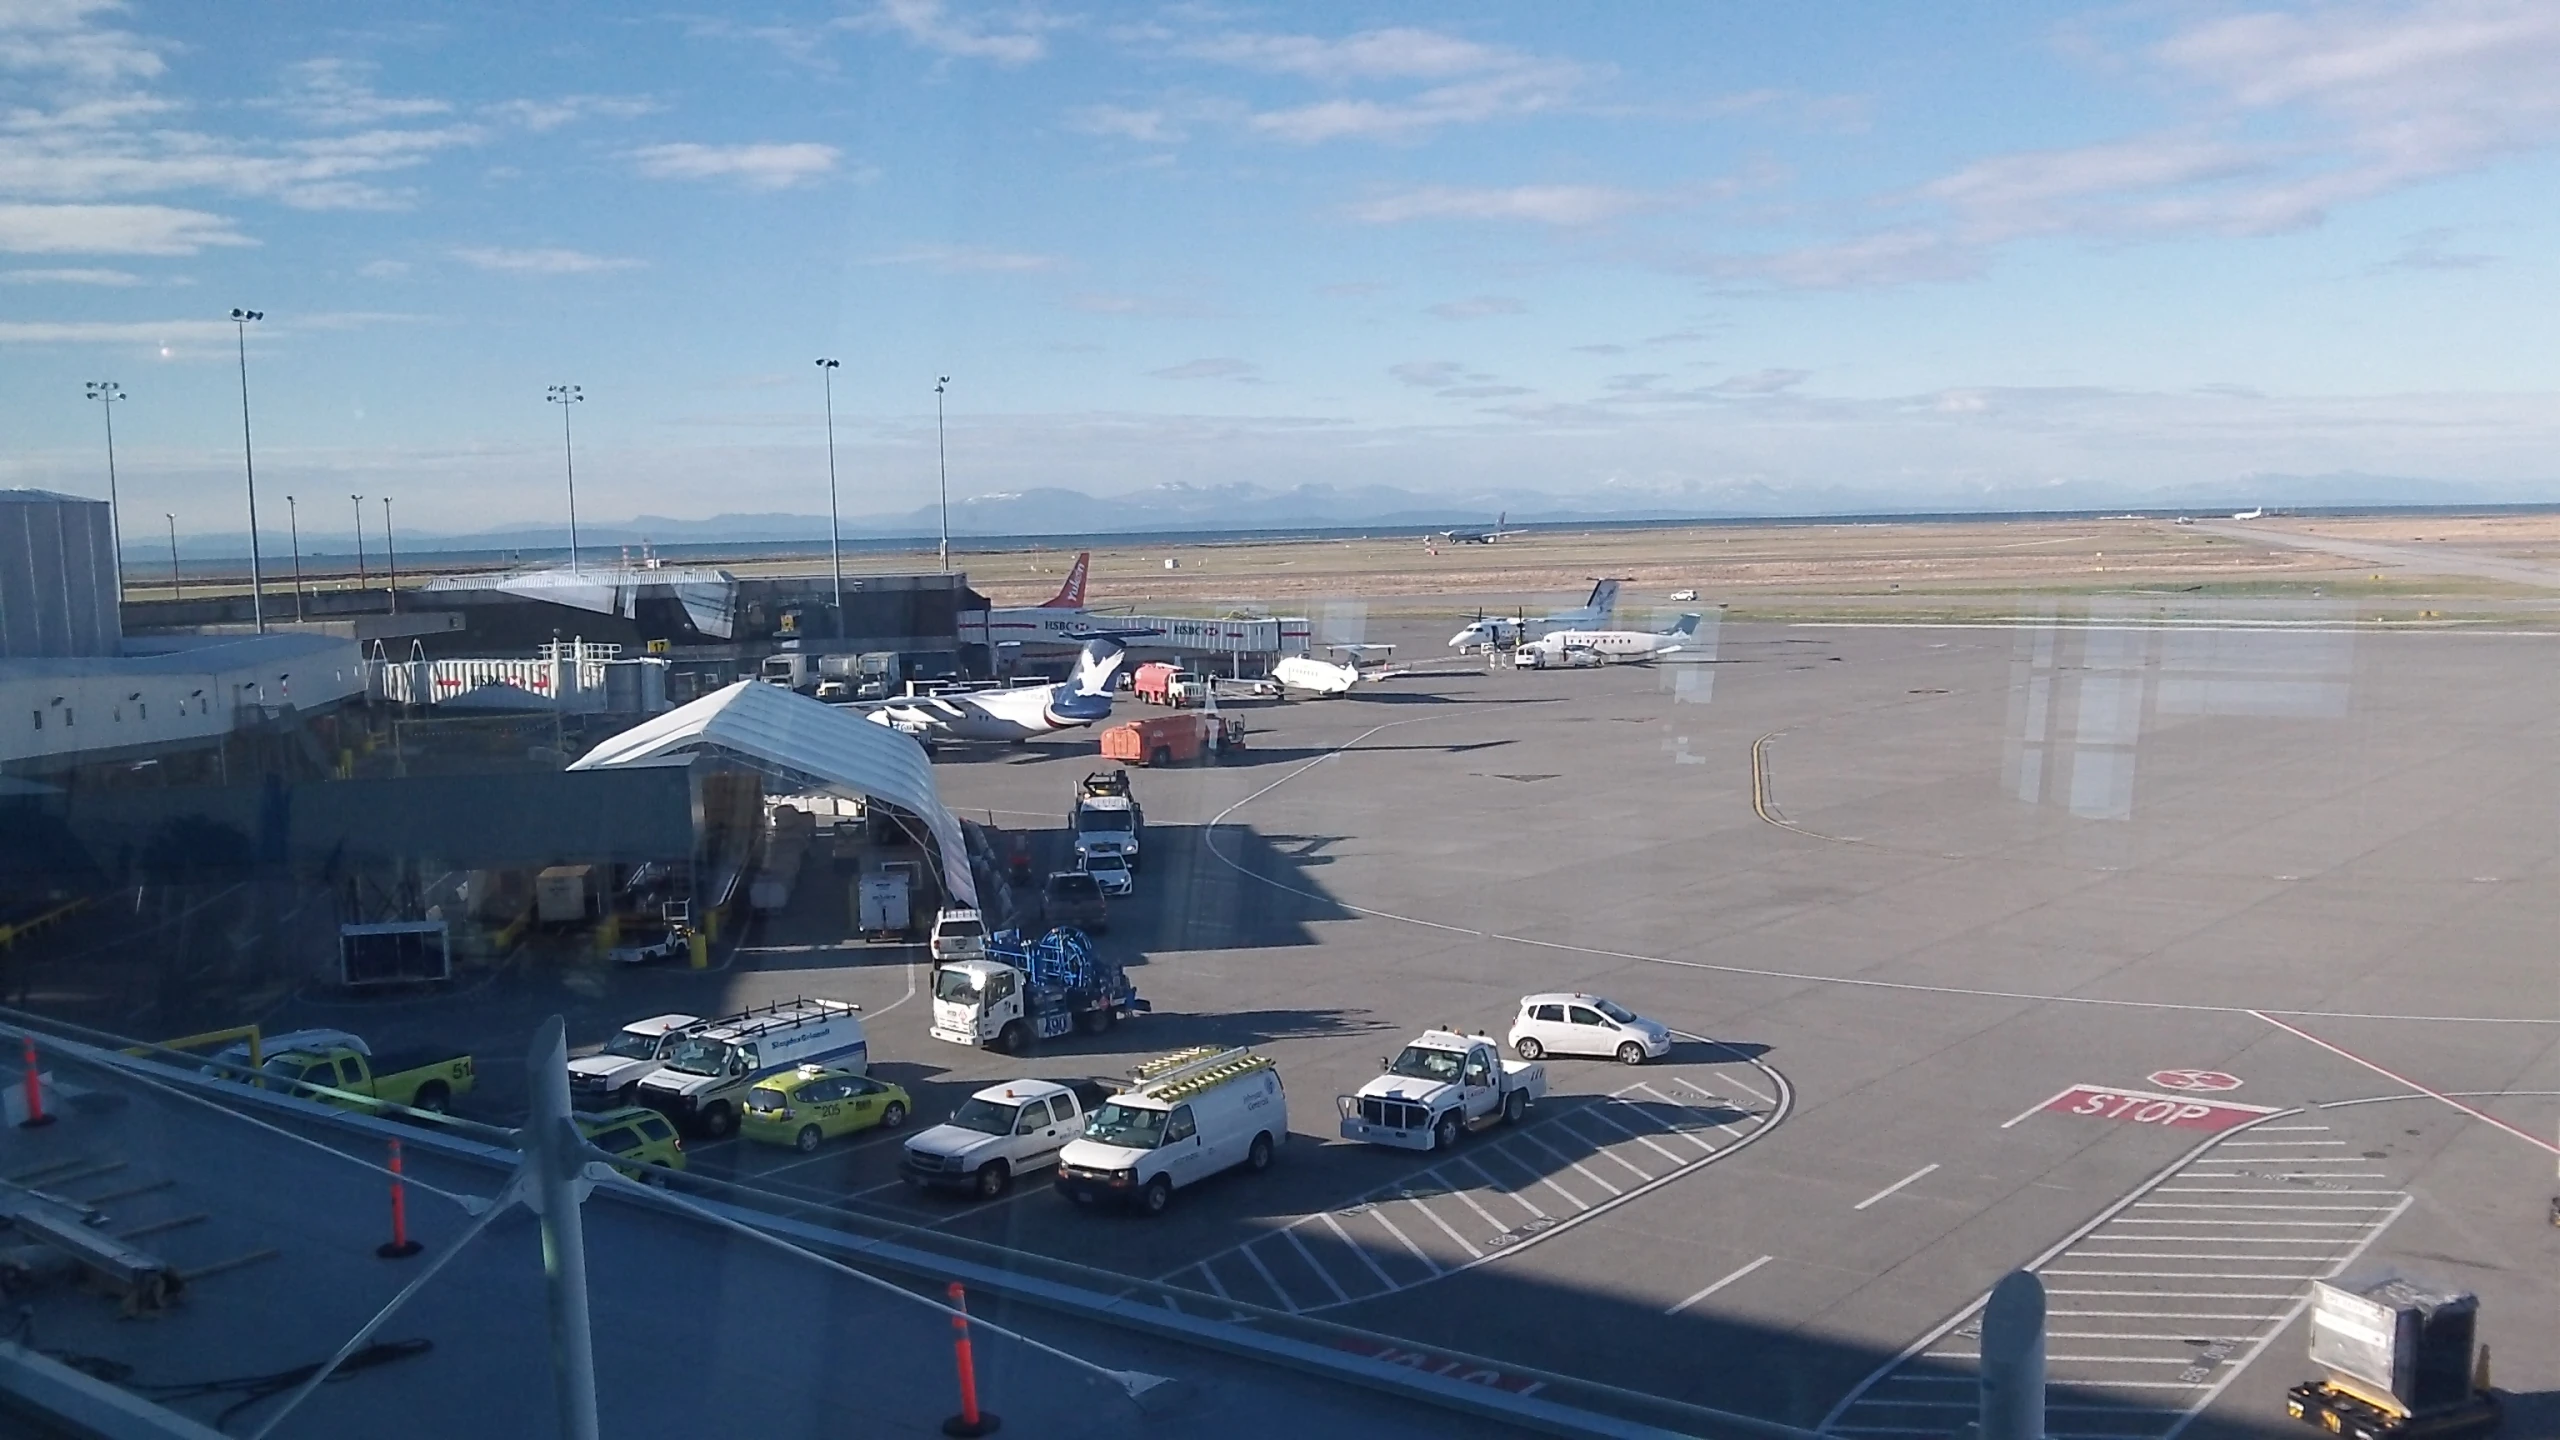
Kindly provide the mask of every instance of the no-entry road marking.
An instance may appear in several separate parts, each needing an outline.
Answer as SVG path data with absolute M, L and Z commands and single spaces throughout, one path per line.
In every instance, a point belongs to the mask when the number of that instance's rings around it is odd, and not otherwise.
M 2000 1126 L 2007 1130 L 2042 1112 L 2219 1132 L 2277 1113 L 2276 1107 L 2258 1106 L 2084 1083 L 2072 1085 Z

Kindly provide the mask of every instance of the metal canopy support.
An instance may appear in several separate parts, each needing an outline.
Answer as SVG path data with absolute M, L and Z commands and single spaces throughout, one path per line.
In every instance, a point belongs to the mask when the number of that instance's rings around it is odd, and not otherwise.
M 599 1422 L 580 1206 L 586 1187 L 580 1176 L 585 1146 L 571 1119 L 564 1020 L 553 1015 L 539 1028 L 530 1053 L 531 1111 L 524 1133 L 525 1163 L 532 1177 L 531 1197 L 540 1217 L 551 1326 L 555 1386 L 562 1440 L 599 1440 Z

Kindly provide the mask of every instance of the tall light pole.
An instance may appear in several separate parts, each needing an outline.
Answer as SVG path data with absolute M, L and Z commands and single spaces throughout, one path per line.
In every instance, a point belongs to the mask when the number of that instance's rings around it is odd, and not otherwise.
M 264 634 L 262 567 L 255 498 L 253 449 L 251 443 L 249 395 L 245 363 L 245 328 L 248 323 L 263 320 L 263 312 L 235 308 L 229 314 L 235 323 L 243 415 L 244 465 L 247 487 L 249 530 L 251 546 L 253 623 L 257 633 Z
M 386 558 L 387 584 L 390 614 L 397 615 L 397 583 L 396 560 L 392 528 L 392 497 L 384 496 L 381 501 L 384 512 L 384 531 Z
M 940 475 L 940 513 L 941 517 L 940 568 L 945 573 L 950 572 L 947 473 L 947 449 L 944 438 L 944 395 L 951 378 L 947 376 L 940 376 L 935 389 L 937 400 L 937 450 Z
M 840 528 L 835 443 L 832 420 L 832 372 L 840 366 L 836 359 L 820 358 L 814 362 L 821 370 L 825 393 L 828 466 L 830 501 L 830 547 L 834 581 L 834 598 L 836 617 L 836 637 L 841 641 L 845 636 L 844 589 L 840 545 Z
M 101 402 L 106 419 L 107 460 L 109 473 L 111 517 L 111 542 L 113 546 L 118 602 L 123 602 L 122 559 L 120 522 L 120 505 L 118 499 L 112 414 L 113 404 L 128 397 L 115 381 L 88 381 L 86 388 L 87 398 Z
M 355 517 L 355 538 L 359 575 L 358 593 L 366 587 L 368 580 L 366 571 L 364 545 L 362 537 L 362 498 L 361 494 L 349 494 Z
M 574 459 L 570 426 L 570 407 L 583 400 L 582 388 L 576 385 L 552 385 L 547 389 L 546 400 L 562 406 L 564 447 L 564 463 L 567 485 L 571 564 L 573 572 L 579 568 L 579 553 L 574 484 Z
M 183 593 L 180 578 L 174 513 L 164 512 L 168 524 L 173 600 L 183 600 Z
M 300 561 L 298 541 L 298 513 L 295 496 L 288 494 L 289 533 L 292 549 L 294 581 L 295 614 L 296 622 L 301 623 L 304 619 L 304 579 Z

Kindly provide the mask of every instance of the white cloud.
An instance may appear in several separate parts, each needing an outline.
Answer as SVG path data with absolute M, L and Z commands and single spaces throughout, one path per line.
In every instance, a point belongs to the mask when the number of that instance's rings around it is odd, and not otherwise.
M 1161 144 L 1178 142 L 1185 136 L 1161 109 L 1139 109 L 1110 105 L 1091 105 L 1070 111 L 1067 116 L 1068 126 L 1082 133 L 1117 137 L 1145 143 Z
M 1403 362 L 1389 367 L 1389 374 L 1406 384 L 1423 388 L 1439 389 L 1453 384 L 1465 376 L 1466 367 L 1459 362 L 1444 360 Z
M 453 108 L 449 102 L 425 97 L 386 97 L 374 91 L 369 81 L 376 68 L 369 63 L 338 58 L 313 58 L 287 66 L 288 89 L 282 97 L 266 103 L 309 125 L 327 128 L 354 128 L 379 125 L 386 121 L 415 119 L 448 114 Z
M 1339 36 L 1237 32 L 1188 39 L 1170 45 L 1173 54 L 1266 74 L 1290 76 L 1338 91 L 1357 86 L 1423 88 L 1389 96 L 1338 94 L 1303 105 L 1239 113 L 1252 131 L 1282 141 L 1310 144 L 1339 139 L 1404 140 L 1441 127 L 1537 113 L 1563 107 L 1595 74 L 1591 68 L 1419 27 L 1388 27 Z
M 1550 67 L 1489 76 L 1424 90 L 1409 98 L 1390 101 L 1342 98 L 1254 114 L 1249 122 L 1255 131 L 1278 140 L 1310 145 L 1338 139 L 1404 140 L 1441 127 L 1523 116 L 1559 109 L 1569 101 L 1580 72 L 1570 67 Z
M 574 94 L 541 100 L 515 99 L 486 106 L 482 112 L 494 120 L 541 134 L 585 119 L 630 120 L 658 112 L 660 104 L 644 97 Z
M 0 252 L 30 254 L 191 255 L 208 246 L 235 246 L 256 243 L 234 230 L 232 220 L 208 212 L 155 205 L 62 205 L 0 204 Z
M 1191 57 L 1272 73 L 1289 74 L 1331 85 L 1356 80 L 1405 79 L 1437 80 L 1515 67 L 1524 59 L 1516 52 L 1440 32 L 1411 27 L 1392 27 L 1333 38 L 1291 34 L 1235 33 L 1188 42 L 1175 48 Z
M 1351 217 L 1368 224 L 1392 224 L 1431 219 L 1521 220 L 1563 227 L 1588 226 L 1662 203 L 1659 197 L 1613 187 L 1573 185 L 1532 185 L 1493 189 L 1472 189 L 1430 186 L 1350 206 Z
M 155 78 L 165 70 L 164 63 L 155 48 L 126 31 L 94 27 L 91 17 L 123 8 L 116 0 L 10 0 L 0 4 L 0 71 L 36 74 L 51 73 L 70 80 L 101 85 Z
M 450 252 L 455 259 L 479 269 L 499 273 L 558 276 L 606 273 L 641 268 L 645 262 L 630 258 L 598 256 L 567 248 L 514 249 L 495 247 L 459 247 Z
M 1021 14 L 1010 28 L 989 28 L 977 22 L 952 17 L 941 0 L 884 0 L 864 23 L 900 34 L 915 46 L 956 58 L 985 60 L 1004 67 L 1016 67 L 1037 61 L 1046 54 L 1045 32 L 1053 24 L 1035 14 Z
M 2456 232 L 2448 228 L 2434 228 L 2407 236 L 2400 252 L 2380 265 L 2380 269 L 2428 272 L 2453 271 L 2476 269 L 2496 263 L 2497 256 L 2453 249 Z
M 386 259 L 377 259 L 359 267 L 357 273 L 364 278 L 377 279 L 400 279 L 411 273 L 412 267 L 408 262 Z
M 835 147 L 811 142 L 726 144 L 672 143 L 644 147 L 631 153 L 642 174 L 651 178 L 685 180 L 730 180 L 752 190 L 778 190 L 816 181 L 834 170 L 842 154 Z
M 1771 253 L 1722 255 L 1709 258 L 1697 267 L 1722 278 L 1762 281 L 1794 289 L 1855 289 L 1974 278 L 1987 267 L 1987 254 L 1978 246 L 1956 242 L 1935 231 L 1917 228 L 1873 233 L 1839 242 L 1819 243 Z
M 866 263 L 876 265 L 917 265 L 946 274 L 979 273 L 1029 273 L 1059 270 L 1064 262 L 1058 257 L 1036 253 L 1004 251 L 975 246 L 927 244 L 871 258 Z
M 1170 367 L 1147 372 L 1151 377 L 1173 380 L 1208 379 L 1258 383 L 1260 366 L 1236 357 L 1213 357 L 1194 360 Z
M 0 269 L 0 284 L 25 285 L 80 285 L 110 287 L 130 287 L 144 283 L 141 276 L 126 271 L 102 268 Z
M 1525 305 L 1516 298 L 1496 296 L 1477 296 L 1465 300 L 1446 302 L 1427 307 L 1426 313 L 1441 319 L 1454 321 L 1525 313 Z

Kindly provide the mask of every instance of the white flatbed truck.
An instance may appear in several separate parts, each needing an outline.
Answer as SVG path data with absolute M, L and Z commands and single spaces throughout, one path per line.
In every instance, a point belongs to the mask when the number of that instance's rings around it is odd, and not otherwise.
M 1355 1094 L 1337 1097 L 1341 1136 L 1345 1139 L 1412 1150 L 1446 1150 L 1454 1147 L 1464 1133 L 1519 1122 L 1548 1089 L 1543 1063 L 1503 1060 L 1498 1043 L 1488 1035 L 1431 1029 L 1410 1043 L 1394 1059 L 1382 1061 L 1382 1073 Z

